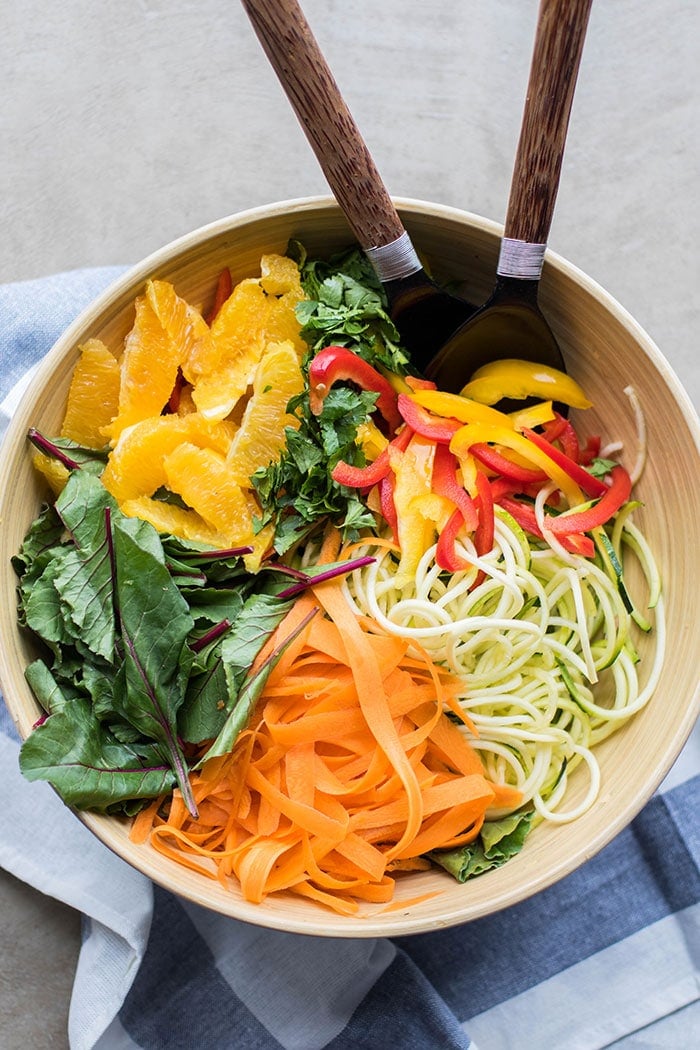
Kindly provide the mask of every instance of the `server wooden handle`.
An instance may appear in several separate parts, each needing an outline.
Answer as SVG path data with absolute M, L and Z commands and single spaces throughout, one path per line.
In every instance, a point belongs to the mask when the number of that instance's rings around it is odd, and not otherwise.
M 539 10 L 536 36 L 521 130 L 516 156 L 505 225 L 505 238 L 545 245 L 549 235 L 558 188 L 564 150 L 573 98 L 592 0 L 542 0 Z
M 404 228 L 374 162 L 302 11 L 296 0 L 241 0 L 266 54 L 304 130 L 332 191 L 362 248 L 369 249 L 390 244 L 404 234 Z

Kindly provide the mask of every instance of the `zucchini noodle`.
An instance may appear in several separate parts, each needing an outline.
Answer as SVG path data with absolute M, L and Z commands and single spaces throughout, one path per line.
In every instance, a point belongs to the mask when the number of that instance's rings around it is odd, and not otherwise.
M 435 563 L 435 544 L 425 551 L 412 582 L 396 586 L 397 550 L 366 537 L 356 551 L 374 556 L 375 561 L 348 574 L 344 585 L 350 602 L 359 614 L 371 617 L 389 631 L 416 641 L 465 683 L 460 702 L 479 735 L 470 737 L 490 779 L 517 787 L 523 795 L 522 806 L 535 809 L 536 819 L 560 823 L 576 819 L 593 804 L 600 790 L 600 769 L 593 749 L 647 703 L 659 679 L 664 653 L 664 615 L 658 572 L 648 545 L 625 511 L 614 534 L 619 573 L 599 555 L 596 561 L 530 539 L 507 512 L 496 506 L 495 540 L 492 552 L 479 558 L 469 538 L 458 542 L 459 553 L 472 567 L 450 575 Z M 622 554 L 635 556 L 648 589 L 648 606 L 654 607 L 655 647 L 645 684 L 641 686 L 637 672 L 638 656 L 634 643 L 634 609 L 622 581 Z M 581 800 L 563 809 L 571 773 L 579 766 L 585 767 L 589 783 Z M 486 576 L 474 587 L 479 570 Z M 489 815 L 495 818 L 506 814 L 502 809 Z

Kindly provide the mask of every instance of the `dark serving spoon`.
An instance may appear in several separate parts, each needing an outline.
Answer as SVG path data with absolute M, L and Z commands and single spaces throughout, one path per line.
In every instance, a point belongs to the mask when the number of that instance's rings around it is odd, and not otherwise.
M 417 369 L 421 369 L 436 355 L 450 335 L 473 314 L 477 306 L 439 287 L 427 274 L 304 15 L 296 0 L 241 0 L 246 13 L 310 143 L 330 187 L 360 245 L 372 263 L 388 297 L 390 314 Z
M 456 330 L 424 370 L 443 390 L 460 391 L 471 374 L 489 362 L 516 357 L 565 371 L 565 363 L 556 339 L 538 304 L 538 290 L 557 192 L 572 102 L 592 0 L 541 0 L 526 98 L 494 288 L 487 302 Z
M 557 190 L 574 89 L 592 0 L 541 0 L 530 78 L 494 292 L 482 309 L 438 287 L 426 273 L 297 0 L 241 0 L 247 14 L 301 124 L 331 188 L 363 250 L 367 253 L 388 296 L 390 311 L 415 366 L 434 379 L 443 390 L 461 390 L 475 370 L 487 362 L 516 356 L 564 370 L 564 360 L 554 337 L 537 304 L 537 293 Z

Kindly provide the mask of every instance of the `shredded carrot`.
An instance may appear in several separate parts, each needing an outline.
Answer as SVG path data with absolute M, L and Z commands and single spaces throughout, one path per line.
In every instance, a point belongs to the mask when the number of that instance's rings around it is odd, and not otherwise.
M 229 755 L 211 759 L 190 778 L 200 814 L 194 821 L 175 790 L 165 818 L 163 800 L 157 800 L 136 817 L 131 835 L 138 841 L 149 840 L 160 853 L 226 884 L 231 876 L 238 880 L 245 900 L 260 902 L 270 893 L 293 892 L 343 914 L 357 914 L 361 904 L 387 904 L 393 897 L 396 871 L 424 869 L 428 851 L 472 841 L 478 834 L 489 806 L 517 803 L 517 792 L 486 781 L 478 754 L 446 712 L 459 709 L 455 700 L 458 682 L 433 664 L 428 654 L 355 614 L 345 596 L 340 577 L 310 587 L 296 602 L 265 648 L 266 654 L 293 632 L 314 607 L 320 608 L 285 651 L 268 678 L 252 719 Z M 328 534 L 324 541 L 321 557 L 329 562 L 338 558 L 338 535 Z

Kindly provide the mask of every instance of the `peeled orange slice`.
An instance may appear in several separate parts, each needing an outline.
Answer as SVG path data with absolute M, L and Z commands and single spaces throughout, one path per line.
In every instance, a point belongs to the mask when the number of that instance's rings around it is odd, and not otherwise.
M 266 255 L 261 259 L 261 277 L 245 279 L 238 284 L 217 314 L 211 329 L 211 343 L 200 345 L 189 361 L 188 380 L 194 384 L 193 398 L 199 411 L 210 418 L 223 418 L 229 414 L 253 381 L 256 369 L 269 342 L 289 340 L 301 355 L 305 349 L 295 311 L 296 304 L 304 298 L 298 269 L 293 261 L 277 255 Z
M 109 349 L 99 339 L 90 339 L 80 347 L 80 355 L 73 372 L 61 435 L 89 448 L 101 448 L 107 443 L 102 428 L 108 426 L 117 412 L 119 395 L 120 371 L 118 362 Z
M 250 476 L 260 467 L 266 466 L 279 456 L 286 443 L 285 428 L 290 427 L 298 429 L 299 421 L 287 412 L 287 405 L 290 399 L 302 390 L 304 381 L 297 353 L 292 342 L 286 341 L 269 346 L 259 365 L 254 379 L 253 392 L 244 412 L 241 424 L 232 441 L 228 455 L 228 468 L 232 477 L 239 485 L 251 488 Z
M 177 536 L 183 539 L 208 544 L 214 547 L 220 546 L 219 539 L 216 533 L 195 511 L 146 496 L 140 496 L 123 502 L 120 508 L 124 514 L 147 521 L 160 532 Z
M 225 456 L 211 448 L 200 448 L 191 443 L 181 443 L 164 461 L 168 488 L 179 495 L 217 534 L 227 547 L 252 546 L 258 562 L 266 550 L 271 539 L 267 532 L 254 534 L 253 520 L 262 513 L 254 496 L 239 486 L 232 477 Z
M 119 503 L 142 495 L 151 496 L 158 488 L 167 484 L 163 460 L 181 443 L 190 442 L 198 446 L 214 449 L 221 455 L 226 455 L 236 430 L 234 425 L 226 421 L 210 421 L 195 412 L 184 416 L 174 415 L 157 416 L 143 420 L 124 430 L 110 454 L 102 478 L 103 484 Z
M 122 359 L 118 414 L 108 429 L 108 435 L 114 442 L 126 428 L 144 419 L 159 415 L 168 402 L 176 382 L 180 368 L 185 368 L 187 360 L 196 353 L 199 344 L 210 339 L 208 327 L 199 313 L 176 294 L 171 284 L 161 281 L 148 281 L 145 294 L 137 299 L 135 323 L 126 340 Z

